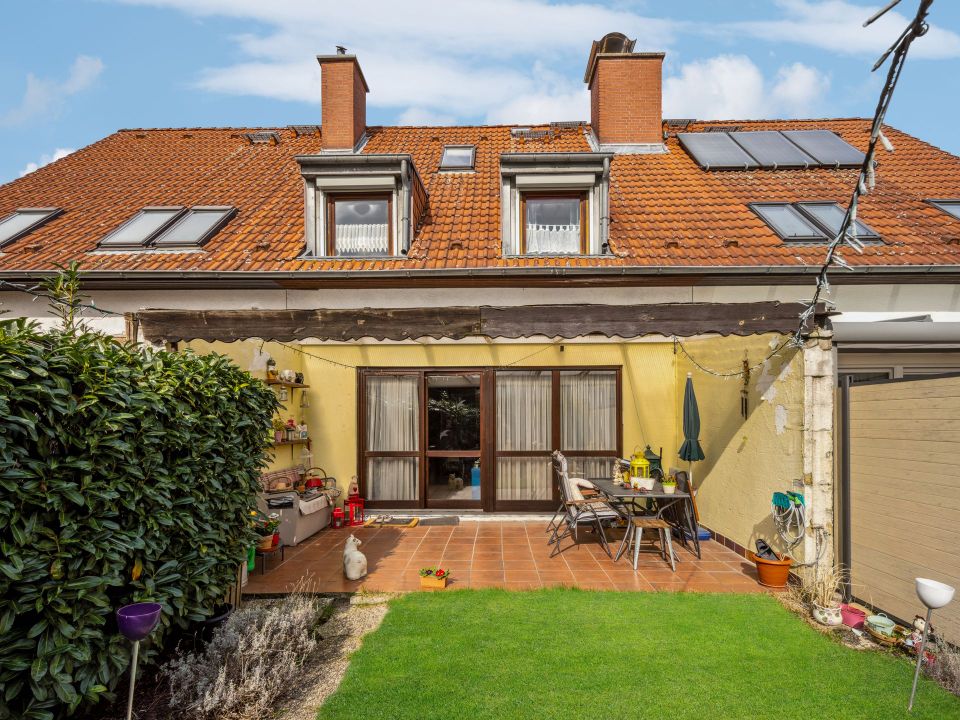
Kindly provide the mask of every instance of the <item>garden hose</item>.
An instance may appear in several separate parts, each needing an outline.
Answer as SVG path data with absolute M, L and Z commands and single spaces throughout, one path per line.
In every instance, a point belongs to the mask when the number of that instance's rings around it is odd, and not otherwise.
M 777 532 L 781 539 L 787 546 L 791 550 L 803 541 L 806 523 L 805 502 L 802 494 L 788 491 L 784 493 L 778 492 L 773 494 L 771 506 L 774 523 Z

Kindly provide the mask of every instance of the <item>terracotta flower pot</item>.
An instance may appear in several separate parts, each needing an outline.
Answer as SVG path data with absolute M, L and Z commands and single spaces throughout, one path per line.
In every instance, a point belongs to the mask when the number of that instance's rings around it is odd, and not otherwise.
M 792 558 L 786 557 L 780 560 L 770 560 L 758 557 L 754 553 L 750 553 L 750 558 L 755 564 L 757 569 L 759 582 L 763 586 L 772 588 L 781 589 L 785 588 L 789 577 L 789 571 L 792 564 Z

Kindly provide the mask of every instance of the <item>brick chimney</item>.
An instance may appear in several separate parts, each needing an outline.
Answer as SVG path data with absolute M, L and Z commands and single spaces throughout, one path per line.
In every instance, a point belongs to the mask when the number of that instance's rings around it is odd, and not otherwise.
M 662 64 L 665 54 L 661 52 L 633 53 L 634 42 L 621 33 L 609 33 L 600 40 L 593 42 L 584 78 L 591 94 L 591 124 L 595 135 L 602 145 L 617 144 L 637 145 L 642 144 L 662 145 Z
M 317 59 L 321 67 L 322 140 L 324 149 L 337 150 L 353 150 L 362 138 L 366 128 L 366 94 L 370 91 L 355 55 L 348 55 L 343 48 L 338 47 L 338 53 L 334 55 L 318 55 Z

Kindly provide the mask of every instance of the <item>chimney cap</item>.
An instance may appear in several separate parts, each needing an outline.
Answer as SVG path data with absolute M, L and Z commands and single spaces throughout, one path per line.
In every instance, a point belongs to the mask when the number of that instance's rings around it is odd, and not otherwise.
M 636 41 L 619 32 L 610 32 L 600 39 L 592 42 L 584 78 L 584 82 L 589 85 L 592 81 L 598 57 L 643 58 L 665 58 L 665 52 L 633 52 Z
M 326 64 L 338 62 L 351 62 L 355 64 L 356 70 L 360 78 L 366 92 L 370 92 L 369 87 L 356 56 L 352 54 L 338 54 L 325 54 L 317 55 L 316 58 L 321 67 Z M 337 46 L 339 50 L 341 46 Z

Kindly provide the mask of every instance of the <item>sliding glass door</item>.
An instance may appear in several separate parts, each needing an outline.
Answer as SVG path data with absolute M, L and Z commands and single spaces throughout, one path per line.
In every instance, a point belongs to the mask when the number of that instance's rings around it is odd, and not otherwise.
M 360 377 L 360 458 L 361 490 L 371 508 L 470 508 L 507 511 L 553 510 L 559 497 L 550 461 L 553 450 L 559 449 L 567 456 L 572 474 L 582 477 L 608 477 L 621 450 L 621 388 L 619 368 L 542 368 L 520 369 L 473 368 L 469 369 L 362 370 Z

